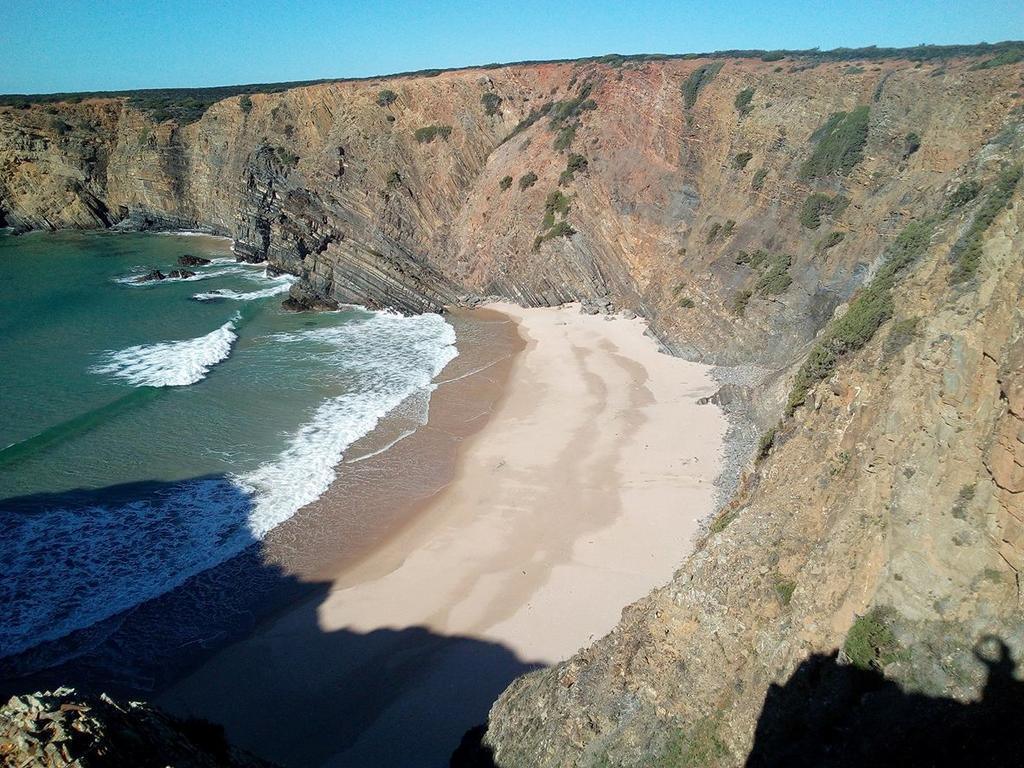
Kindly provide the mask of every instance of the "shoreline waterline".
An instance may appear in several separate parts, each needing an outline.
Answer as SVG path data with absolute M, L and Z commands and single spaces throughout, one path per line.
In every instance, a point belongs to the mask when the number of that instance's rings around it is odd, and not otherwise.
M 534 310 L 499 304 L 488 309 L 504 315 L 523 345 L 507 361 L 462 378 L 443 371 L 431 402 L 428 425 L 381 455 L 395 461 L 403 511 L 375 542 L 357 557 L 332 555 L 337 543 L 330 530 L 308 525 L 300 537 L 315 544 L 301 551 L 269 536 L 267 554 L 316 590 L 281 610 L 246 637 L 219 652 L 157 699 L 170 710 L 224 722 L 231 739 L 272 759 L 295 765 L 441 764 L 466 729 L 483 720 L 494 697 L 519 673 L 560 660 L 612 629 L 624 607 L 666 581 L 689 552 L 700 521 L 712 511 L 725 422 L 716 406 L 695 404 L 716 389 L 708 367 L 660 354 L 642 322 L 580 315 L 573 307 Z M 310 510 L 309 522 L 359 500 L 354 487 L 332 487 Z M 460 381 L 468 393 L 491 388 L 491 408 L 474 411 L 459 394 Z M 337 730 L 339 720 L 359 725 Z

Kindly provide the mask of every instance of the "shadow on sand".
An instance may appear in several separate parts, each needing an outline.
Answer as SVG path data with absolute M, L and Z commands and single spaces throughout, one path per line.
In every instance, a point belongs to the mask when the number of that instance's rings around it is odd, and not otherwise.
M 445 766 L 467 728 L 485 720 L 492 701 L 515 677 L 535 667 L 500 645 L 466 637 L 439 635 L 423 627 L 381 628 L 370 632 L 322 631 L 316 611 L 330 590 L 330 583 L 302 583 L 265 559 L 261 543 L 253 539 L 242 553 L 193 577 L 178 588 L 85 629 L 16 655 L 0 656 L 0 692 L 2 696 L 64 686 L 154 702 L 176 714 L 224 723 L 229 739 L 256 754 L 288 766 Z M 96 508 L 112 509 L 127 500 L 152 499 L 148 514 L 168 518 L 148 524 L 145 540 L 173 564 L 186 555 L 175 548 L 195 545 L 197 531 L 182 530 L 200 522 L 160 506 L 180 490 L 182 483 L 150 483 L 0 500 L 0 518 L 8 523 L 22 516 L 51 514 L 55 508 L 84 519 Z M 234 535 L 247 524 L 248 503 L 241 493 L 232 503 L 219 505 L 221 535 Z M 61 578 L 85 590 L 94 564 L 78 560 L 74 546 L 60 562 Z M 7 620 L 17 614 L 19 594 L 8 588 Z M 235 644 L 259 626 L 261 641 Z M 109 525 L 108 536 L 123 536 L 123 521 Z M 0 557 L 12 554 L 9 543 L 0 542 Z M 105 535 L 93 525 L 89 536 Z

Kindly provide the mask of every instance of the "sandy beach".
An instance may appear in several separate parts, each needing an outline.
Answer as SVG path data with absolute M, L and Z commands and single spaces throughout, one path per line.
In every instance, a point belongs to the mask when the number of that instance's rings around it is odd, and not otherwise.
M 699 521 L 711 512 L 725 422 L 717 407 L 695 402 L 716 389 L 705 367 L 661 354 L 639 320 L 582 315 L 574 308 L 528 309 L 492 304 L 501 322 L 513 322 L 520 342 L 485 368 L 450 378 L 446 368 L 433 395 L 428 426 L 390 449 L 388 468 L 365 486 L 377 494 L 362 508 L 402 507 L 385 537 L 357 557 L 333 557 L 329 532 L 316 538 L 316 557 L 280 554 L 279 565 L 302 581 L 323 585 L 315 596 L 285 610 L 239 642 L 224 649 L 160 697 L 165 707 L 222 721 L 236 742 L 286 765 L 387 766 L 443 766 L 465 729 L 484 720 L 491 700 L 519 673 L 561 660 L 613 628 L 624 606 L 666 581 L 689 551 Z M 358 495 L 329 492 L 319 503 L 361 505 Z M 386 490 L 390 481 L 404 489 L 399 505 Z M 353 467 L 372 467 L 373 457 Z

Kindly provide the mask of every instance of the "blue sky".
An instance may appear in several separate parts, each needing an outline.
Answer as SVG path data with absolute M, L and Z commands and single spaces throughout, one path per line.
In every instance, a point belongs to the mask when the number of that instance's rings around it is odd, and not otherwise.
M 735 0 L 731 1 L 528 0 L 508 1 L 415 0 L 274 2 L 270 0 L 133 0 L 5 0 L 0 20 L 0 93 L 196 86 L 363 76 L 410 70 L 508 61 L 643 52 L 678 53 L 733 48 L 792 48 L 992 42 L 1024 38 L 1024 0 Z

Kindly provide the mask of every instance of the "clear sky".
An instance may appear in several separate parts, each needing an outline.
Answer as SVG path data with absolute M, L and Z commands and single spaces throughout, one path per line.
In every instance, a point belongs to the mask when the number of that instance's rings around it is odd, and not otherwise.
M 987 42 L 1024 38 L 1024 0 L 674 0 L 488 0 L 411 0 L 278 2 L 265 0 L 4 0 L 0 16 L 0 94 L 216 85 L 364 76 L 402 71 L 532 59 L 570 58 L 611 53 L 682 53 L 734 48 L 820 48 Z

